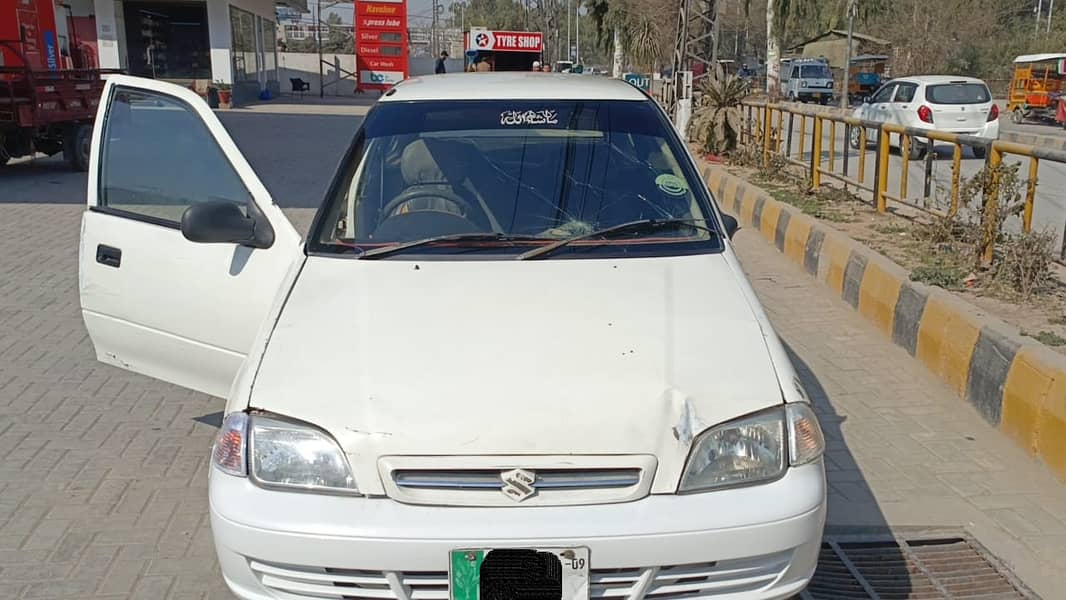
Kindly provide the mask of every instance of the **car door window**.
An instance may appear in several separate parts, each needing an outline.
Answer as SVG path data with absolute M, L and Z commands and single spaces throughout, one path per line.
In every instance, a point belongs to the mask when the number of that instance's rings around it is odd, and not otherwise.
M 914 83 L 900 83 L 897 88 L 893 102 L 900 104 L 906 104 L 913 101 L 918 86 Z
M 102 156 L 98 195 L 98 207 L 134 218 L 176 227 L 180 222 L 182 214 L 190 205 L 212 200 L 226 200 L 246 206 L 251 195 L 203 122 L 189 105 L 172 96 L 116 87 L 104 124 L 102 135 Z
M 870 101 L 871 104 L 876 104 L 889 102 L 892 97 L 897 85 L 896 83 L 889 83 L 884 86 L 874 94 Z

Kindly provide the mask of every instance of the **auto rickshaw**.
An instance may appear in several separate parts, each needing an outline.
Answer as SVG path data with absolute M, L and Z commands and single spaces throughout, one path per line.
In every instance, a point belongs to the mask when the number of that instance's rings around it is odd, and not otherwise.
M 847 94 L 850 100 L 858 100 L 872 95 L 882 84 L 887 63 L 889 56 L 877 55 L 862 55 L 854 58 L 850 61 L 850 69 Z
M 1026 119 L 1032 119 L 1055 122 L 1064 80 L 1066 76 L 1066 53 L 1049 53 L 1047 54 L 1021 55 L 1014 60 L 1014 72 L 1010 87 L 1007 109 L 1013 123 L 1021 123 Z

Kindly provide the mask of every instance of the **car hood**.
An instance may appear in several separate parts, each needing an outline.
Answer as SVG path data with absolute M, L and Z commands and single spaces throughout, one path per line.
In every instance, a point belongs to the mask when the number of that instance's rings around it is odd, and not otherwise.
M 774 335 L 757 320 L 750 288 L 732 257 L 716 254 L 669 258 L 503 261 L 457 261 L 355 260 L 309 256 L 269 338 L 251 393 L 249 406 L 315 424 L 333 434 L 350 457 L 357 482 L 365 493 L 383 493 L 377 463 L 383 456 L 590 455 L 652 455 L 659 463 L 652 492 L 674 490 L 694 435 L 712 425 L 782 402 L 782 394 L 764 335 Z

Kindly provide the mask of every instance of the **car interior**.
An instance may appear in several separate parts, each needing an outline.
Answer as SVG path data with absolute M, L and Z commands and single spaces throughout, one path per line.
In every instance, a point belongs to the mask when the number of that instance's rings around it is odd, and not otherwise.
M 500 233 L 562 238 L 617 224 L 647 218 L 684 218 L 692 215 L 694 197 L 684 184 L 680 189 L 662 187 L 660 175 L 673 175 L 672 181 L 684 182 L 683 173 L 662 139 L 643 135 L 572 131 L 562 135 L 526 129 L 520 132 L 480 130 L 396 135 L 370 140 L 348 191 L 345 214 L 339 219 L 337 237 L 373 242 L 391 242 L 468 232 Z

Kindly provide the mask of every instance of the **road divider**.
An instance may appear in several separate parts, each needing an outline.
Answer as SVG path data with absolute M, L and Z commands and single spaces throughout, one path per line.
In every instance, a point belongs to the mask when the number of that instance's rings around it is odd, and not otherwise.
M 792 261 L 829 288 L 888 337 L 933 372 L 981 414 L 983 418 L 1066 481 L 1066 357 L 1021 334 L 1018 330 L 946 291 L 909 280 L 907 271 L 882 255 L 794 207 L 778 201 L 754 185 L 712 164 L 703 168 L 703 177 L 722 208 L 737 217 L 742 226 L 757 232 Z

